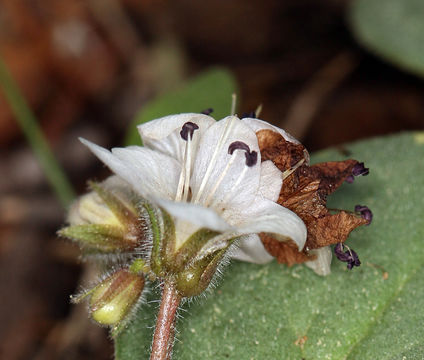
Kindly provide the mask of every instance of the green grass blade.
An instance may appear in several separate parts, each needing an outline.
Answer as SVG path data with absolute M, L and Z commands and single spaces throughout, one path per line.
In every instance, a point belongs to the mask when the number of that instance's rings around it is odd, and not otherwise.
M 0 57 L 0 87 L 3 91 L 8 102 L 20 126 L 41 166 L 48 180 L 61 203 L 66 207 L 73 199 L 75 195 L 72 187 L 61 167 L 54 156 L 37 122 L 35 117 L 28 105 L 19 88 L 12 76 L 4 61 Z

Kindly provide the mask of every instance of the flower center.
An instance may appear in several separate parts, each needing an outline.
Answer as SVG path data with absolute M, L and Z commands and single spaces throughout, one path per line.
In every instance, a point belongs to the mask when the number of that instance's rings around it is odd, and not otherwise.
M 193 194 L 193 198 L 190 199 L 191 193 L 190 183 L 191 173 L 191 167 L 193 156 L 193 140 L 194 132 L 198 129 L 197 125 L 191 122 L 185 123 L 181 129 L 180 134 L 181 138 L 186 142 L 184 151 L 183 162 L 176 194 L 175 201 L 191 201 L 194 203 L 200 203 L 204 206 L 217 208 L 219 205 L 227 203 L 235 195 L 235 191 L 230 191 L 222 198 L 214 199 L 218 189 L 230 171 L 233 165 L 237 161 L 242 161 L 239 154 L 244 154 L 244 161 L 245 165 L 239 174 L 232 188 L 237 189 L 240 184 L 244 179 L 249 168 L 257 164 L 258 160 L 258 155 L 257 151 L 251 151 L 250 147 L 245 143 L 241 141 L 235 141 L 225 148 L 235 123 L 238 119 L 234 117 L 228 120 L 218 142 L 201 182 L 197 192 Z M 216 179 L 211 176 L 217 163 L 219 154 L 225 151 L 231 156 L 225 167 Z

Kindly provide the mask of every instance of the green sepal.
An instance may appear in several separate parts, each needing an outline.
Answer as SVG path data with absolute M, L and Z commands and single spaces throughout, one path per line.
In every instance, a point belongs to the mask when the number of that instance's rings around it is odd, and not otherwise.
M 171 216 L 165 211 L 161 210 L 163 224 L 162 237 L 161 256 L 164 261 L 164 266 L 165 270 L 170 271 L 169 265 L 171 259 L 173 262 L 172 257 L 175 251 L 176 237 L 175 225 L 173 220 Z
M 206 290 L 214 276 L 223 257 L 228 248 L 219 251 L 194 263 L 187 266 L 188 267 L 176 275 L 176 287 L 180 295 L 184 297 L 192 297 L 200 294 Z
M 211 239 L 221 234 L 220 233 L 206 228 L 202 228 L 191 235 L 178 250 L 174 253 L 168 252 L 166 258 L 167 262 L 167 266 L 171 272 L 176 273 L 182 272 L 189 262 L 190 262 L 196 257 L 203 246 Z
M 175 226 L 172 217 L 165 211 L 158 207 L 151 204 L 146 201 L 143 201 L 140 206 L 141 217 L 148 223 L 147 228 L 151 231 L 152 245 L 150 264 L 150 268 L 156 275 L 160 277 L 165 275 L 165 269 L 163 266 L 165 255 L 171 248 L 172 250 L 175 243 Z
M 86 225 L 77 225 L 66 227 L 58 231 L 59 235 L 70 239 L 78 243 L 82 248 L 107 253 L 113 251 L 117 251 L 121 252 L 129 250 L 133 248 L 134 244 L 128 241 L 125 241 L 125 235 L 123 229 L 117 226 L 100 224 L 88 224 Z

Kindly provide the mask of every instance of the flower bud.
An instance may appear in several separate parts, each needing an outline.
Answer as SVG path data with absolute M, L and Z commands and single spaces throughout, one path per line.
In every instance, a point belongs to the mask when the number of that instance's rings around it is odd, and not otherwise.
M 89 183 L 93 191 L 79 198 L 72 206 L 69 213 L 68 220 L 71 226 L 61 229 L 58 234 L 78 242 L 81 247 L 87 250 L 104 253 L 111 252 L 121 252 L 128 251 L 140 246 L 144 239 L 145 227 L 139 219 L 137 208 L 134 203 L 136 199 L 135 195 L 123 184 L 115 177 L 111 177 L 102 184 Z
M 116 326 L 127 317 L 140 297 L 145 283 L 143 274 L 134 272 L 128 269 L 120 269 L 108 277 L 87 293 L 75 299 L 74 302 L 78 302 L 87 296 L 90 296 L 89 303 L 89 310 L 92 318 L 100 324 L 110 326 Z
M 201 294 L 208 287 L 216 272 L 225 250 L 224 250 L 191 264 L 185 269 L 177 274 L 176 279 L 176 287 L 180 295 L 184 297 L 192 297 Z

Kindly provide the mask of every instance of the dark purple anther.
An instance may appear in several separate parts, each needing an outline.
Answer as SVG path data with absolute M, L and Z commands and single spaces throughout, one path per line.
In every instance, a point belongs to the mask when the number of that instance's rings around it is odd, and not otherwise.
M 354 266 L 358 267 L 362 264 L 361 263 L 357 254 L 354 250 L 350 249 L 347 251 L 351 253 L 351 258 L 348 263 L 347 266 L 347 267 L 350 271 Z
M 245 153 L 246 161 L 246 165 L 249 167 L 254 166 L 257 162 L 257 157 L 258 153 L 255 151 L 251 151 L 253 152 L 247 152 Z
M 350 255 L 350 254 L 344 252 L 344 247 L 342 243 L 339 243 L 335 246 L 334 251 L 334 252 L 339 261 L 345 262 L 349 261 Z
M 228 148 L 228 154 L 232 155 L 235 150 L 243 150 L 249 153 L 250 153 L 250 149 L 248 145 L 243 142 L 239 141 L 234 141 L 236 142 L 231 143 Z
M 365 168 L 364 164 L 362 161 L 361 163 L 357 163 L 352 169 L 352 174 L 348 176 L 345 180 L 345 181 L 349 183 L 353 183 L 354 181 L 354 176 L 364 176 L 369 174 L 369 168 Z
M 352 171 L 352 175 L 357 176 L 364 176 L 369 174 L 369 168 L 365 168 L 364 164 L 362 161 L 361 163 L 357 163 L 353 168 Z
M 206 109 L 200 112 L 202 113 L 200 114 L 209 115 L 213 112 L 213 108 L 208 108 Z
M 186 122 L 183 126 L 180 132 L 181 137 L 186 141 L 188 140 L 188 136 L 190 133 L 190 140 L 191 138 L 192 140 L 194 131 L 198 129 L 199 127 L 198 125 L 192 122 Z
M 252 112 L 244 112 L 241 117 L 240 119 L 247 118 L 256 118 L 256 115 L 254 111 L 250 111 Z
M 253 166 L 257 163 L 257 159 L 258 155 L 256 151 L 250 151 L 250 149 L 248 145 L 243 142 L 239 141 L 234 141 L 236 142 L 231 143 L 228 148 L 228 154 L 232 155 L 233 154 L 235 150 L 241 150 L 245 151 L 246 163 L 247 166 L 249 167 Z
M 371 210 L 366 206 L 358 205 L 356 205 L 354 210 L 356 211 L 354 212 L 360 213 L 361 217 L 366 220 L 368 221 L 368 226 L 370 224 L 373 218 L 373 214 Z
M 347 262 L 347 267 L 350 271 L 354 266 L 360 267 L 361 263 L 357 254 L 355 251 L 349 248 L 345 251 L 344 250 L 345 245 L 343 243 L 339 243 L 334 247 L 334 252 L 339 261 L 346 262 Z

